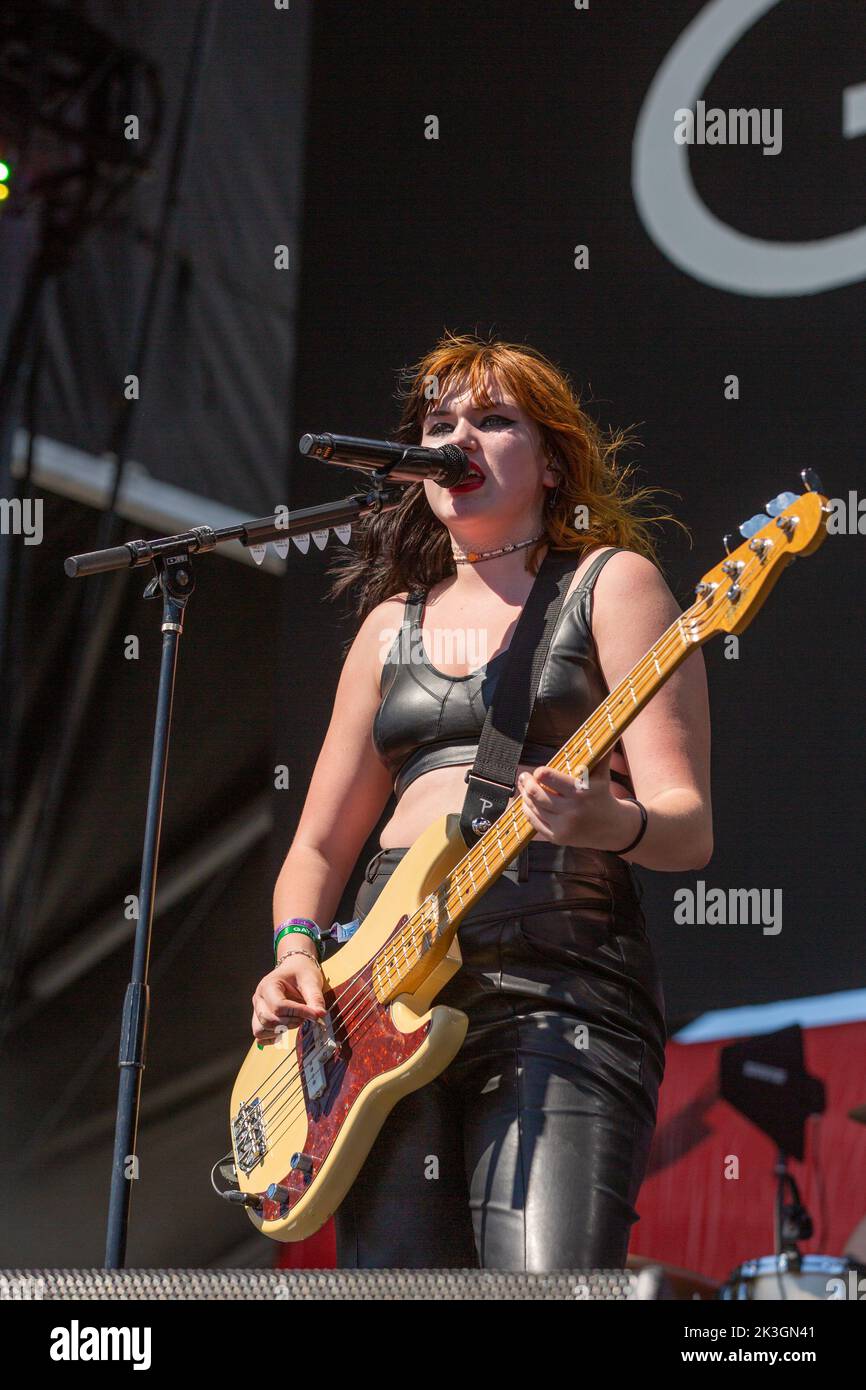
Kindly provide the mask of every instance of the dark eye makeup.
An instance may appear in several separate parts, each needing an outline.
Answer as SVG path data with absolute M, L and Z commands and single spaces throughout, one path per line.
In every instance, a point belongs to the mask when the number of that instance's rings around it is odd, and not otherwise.
M 512 418 L 497 414 L 492 414 L 487 416 L 482 420 L 482 424 L 486 424 L 490 419 L 497 419 L 502 421 L 507 424 L 516 423 Z M 443 424 L 447 426 L 449 422 L 443 421 L 439 421 L 434 425 L 426 430 L 430 434 L 434 434 L 438 431 L 439 425 Z

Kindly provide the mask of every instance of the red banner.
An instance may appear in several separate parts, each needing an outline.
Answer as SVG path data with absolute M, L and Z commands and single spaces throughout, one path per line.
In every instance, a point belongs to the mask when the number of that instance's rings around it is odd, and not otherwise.
M 773 1218 L 776 1187 L 773 1170 L 776 1155 L 773 1142 L 717 1095 L 718 1056 L 729 1040 L 701 1043 L 668 1043 L 666 1073 L 660 1096 L 659 1118 L 648 1172 L 637 1204 L 641 1220 L 634 1226 L 630 1252 L 722 1281 L 743 1261 L 774 1253 Z M 866 1214 L 866 1127 L 847 1118 L 847 1111 L 866 1102 L 866 1022 L 803 1030 L 805 1068 L 826 1084 L 827 1112 L 807 1121 L 804 1163 L 791 1161 L 790 1168 L 814 1224 L 814 1237 L 801 1245 L 804 1253 L 844 1254 L 852 1232 Z M 312 1238 L 278 1247 L 277 1265 L 288 1268 L 330 1268 L 335 1266 L 335 1242 L 332 1221 Z

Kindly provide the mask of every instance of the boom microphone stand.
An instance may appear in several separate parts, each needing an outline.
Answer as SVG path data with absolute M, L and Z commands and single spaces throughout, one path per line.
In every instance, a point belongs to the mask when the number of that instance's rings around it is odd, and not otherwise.
M 63 565 L 67 575 L 72 578 L 153 564 L 155 572 L 144 592 L 145 599 L 163 593 L 162 645 L 140 880 L 139 905 L 131 979 L 126 989 L 121 1023 L 118 1096 L 105 1259 L 105 1269 L 122 1269 L 125 1261 L 142 1080 L 145 1059 L 149 1008 L 148 968 L 175 677 L 185 609 L 195 587 L 191 556 L 214 550 L 217 545 L 236 540 L 251 548 L 303 533 L 349 524 L 369 513 L 392 511 L 403 497 L 402 484 L 388 483 L 388 468 L 370 474 L 371 491 L 290 513 L 284 521 L 273 516 L 218 530 L 203 525 L 186 532 L 153 540 L 134 540 L 104 550 L 68 557 Z

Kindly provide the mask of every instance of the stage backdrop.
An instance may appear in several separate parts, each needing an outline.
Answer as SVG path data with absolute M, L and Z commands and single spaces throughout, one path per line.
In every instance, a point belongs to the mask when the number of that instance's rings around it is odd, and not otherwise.
M 793 565 L 732 656 L 718 640 L 706 648 L 713 721 L 714 857 L 698 875 L 642 873 L 648 922 L 662 964 L 670 1025 L 708 1008 L 851 988 L 866 980 L 862 919 L 862 605 L 858 598 L 866 543 L 864 488 L 866 261 L 866 10 L 851 0 L 603 5 L 500 3 L 493 9 L 434 2 L 389 8 L 387 26 L 367 4 L 340 1 L 315 10 L 296 414 L 297 429 L 388 436 L 395 420 L 394 371 L 429 348 L 445 327 L 530 342 L 570 371 L 600 423 L 638 426 L 642 479 L 678 492 L 675 510 L 692 530 L 693 547 L 672 531 L 662 550 L 667 579 L 684 605 L 701 575 L 723 557 L 722 537 L 783 489 L 800 490 L 799 469 L 817 467 L 829 495 L 840 500 L 835 533 L 816 556 Z M 286 590 L 285 739 L 298 796 L 278 802 L 287 843 L 324 733 L 339 669 L 337 643 L 326 638 L 324 556 L 310 555 Z M 332 469 L 295 457 L 290 481 L 293 506 L 342 494 Z M 676 921 L 679 890 L 692 891 L 697 917 L 710 889 L 723 889 L 727 921 Z M 766 889 L 764 920 L 731 921 L 731 889 Z M 288 660 L 317 641 L 316 700 Z M 735 137 L 740 125 L 726 113 L 754 109 L 744 128 L 758 143 L 706 144 L 712 111 L 714 132 Z M 679 109 L 692 109 L 695 144 L 677 144 L 676 133 L 690 134 Z M 356 880 L 342 905 L 349 916 Z
M 185 126 L 186 147 L 149 358 L 142 374 L 132 456 L 154 479 L 259 516 L 274 508 L 282 486 L 295 349 L 294 309 L 302 198 L 304 119 L 308 74 L 309 0 L 295 0 L 290 9 L 216 2 L 197 55 L 198 90 L 189 110 L 181 104 L 184 79 L 194 42 L 199 4 L 152 0 L 146 7 L 129 0 L 91 0 L 79 7 L 93 25 L 158 66 L 164 105 L 161 133 L 150 171 L 104 222 L 87 236 L 47 304 L 47 339 L 36 409 L 40 429 L 49 436 L 99 456 L 122 394 L 158 234 L 178 122 Z
M 255 514 L 286 498 L 296 507 L 352 492 L 356 480 L 299 458 L 292 442 L 309 429 L 387 436 L 395 424 L 394 371 L 427 350 L 446 326 L 534 343 L 569 370 L 601 424 L 638 425 L 644 480 L 676 491 L 693 547 L 672 532 L 662 551 L 666 574 L 680 600 L 721 556 L 721 538 L 812 464 L 845 508 L 843 530 L 788 574 L 731 659 L 710 647 L 716 854 L 701 875 L 643 874 L 648 925 L 663 969 L 670 1027 L 706 1009 L 863 987 L 862 869 L 862 553 L 865 250 L 864 7 L 853 0 L 671 0 L 666 4 L 501 0 L 494 6 L 423 0 L 404 6 L 344 0 L 263 4 L 220 6 L 148 386 L 132 453 L 159 480 Z M 243 1216 L 211 1195 L 208 1172 L 226 1148 L 230 1081 L 249 1042 L 249 993 L 267 967 L 270 897 L 327 724 L 352 613 L 325 603 L 328 552 L 292 550 L 279 614 L 267 576 L 205 561 L 181 659 L 164 848 L 174 890 L 155 940 L 154 1012 L 129 1260 L 143 1266 L 266 1263 L 275 1253 Z M 92 1265 L 101 1261 L 116 1074 L 117 1021 L 131 954 L 124 898 L 136 889 L 159 626 L 127 579 L 96 705 L 86 727 L 25 979 L 4 1078 L 5 1265 Z M 153 227 L 192 18 L 190 6 L 94 3 L 84 12 L 158 59 L 170 100 L 155 179 L 76 260 L 50 304 L 48 358 L 35 414 L 39 432 L 98 455 L 142 297 L 142 243 Z M 42 740 L 64 716 L 69 645 L 62 557 L 93 544 L 93 511 L 51 506 L 30 609 L 27 730 Z M 781 931 L 759 923 L 676 922 L 674 893 L 704 887 L 781 891 Z M 274 831 L 264 854 L 255 802 L 260 793 L 273 807 Z M 727 113 L 755 109 L 744 143 L 706 143 L 741 128 Z M 72 984 L 48 975 L 64 947 L 77 954 Z M 217 852 L 239 816 L 250 854 Z M 212 853 L 221 870 L 189 886 L 187 854 L 201 867 Z M 142 634 L 142 662 L 133 670 L 121 655 L 129 632 Z M 289 270 L 275 267 L 276 245 L 289 245 Z M 350 915 L 360 865 L 340 909 Z
M 187 119 L 187 157 L 176 192 L 177 207 L 129 451 L 136 465 L 120 504 L 123 540 L 260 516 L 284 501 L 296 339 L 294 305 L 299 251 L 310 6 L 302 0 L 290 6 L 77 0 L 65 7 L 154 61 L 166 103 L 151 173 L 88 235 L 44 298 L 45 338 L 28 423 L 47 446 L 36 458 L 34 499 L 42 509 L 43 543 L 26 547 L 20 705 L 23 739 L 10 858 L 20 870 L 24 848 L 45 823 L 44 771 L 55 759 L 82 647 L 75 614 L 85 584 L 64 576 L 64 557 L 95 548 L 107 469 L 102 460 L 130 365 L 154 256 L 196 17 L 209 10 L 211 43 L 199 53 L 198 102 Z M 268 1263 L 273 1253 L 244 1218 L 213 1196 L 208 1174 L 228 1145 L 228 1096 L 249 1039 L 250 995 L 268 966 L 272 887 L 274 652 L 283 640 L 278 606 L 280 562 L 237 564 L 222 552 L 196 561 L 197 591 L 188 609 L 178 665 L 151 963 L 152 1011 L 129 1256 L 136 1265 Z M 0 1077 L 2 1256 L 5 1264 L 94 1265 L 102 1261 L 116 1094 L 119 1017 L 132 960 L 132 899 L 137 894 L 160 650 L 160 602 L 142 601 L 148 571 L 109 576 L 99 620 L 104 644 L 23 951 Z M 0 344 L 5 339 L 35 246 L 36 218 L 0 218 Z M 172 1171 L 186 1196 L 182 1205 L 166 1201 L 160 1174 Z M 58 1047 L 44 1033 L 49 1015 L 63 1034 Z M 47 30 L 41 56 L 50 61 Z

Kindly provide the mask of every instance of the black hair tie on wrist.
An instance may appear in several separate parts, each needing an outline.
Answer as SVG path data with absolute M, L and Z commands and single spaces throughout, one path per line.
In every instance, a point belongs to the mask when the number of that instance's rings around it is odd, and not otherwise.
M 639 809 L 641 816 L 641 826 L 636 836 L 627 846 L 620 850 L 612 852 L 622 855 L 629 852 L 636 847 L 646 832 L 648 821 L 647 811 L 642 803 L 634 797 L 622 798 L 627 799 L 634 803 Z

